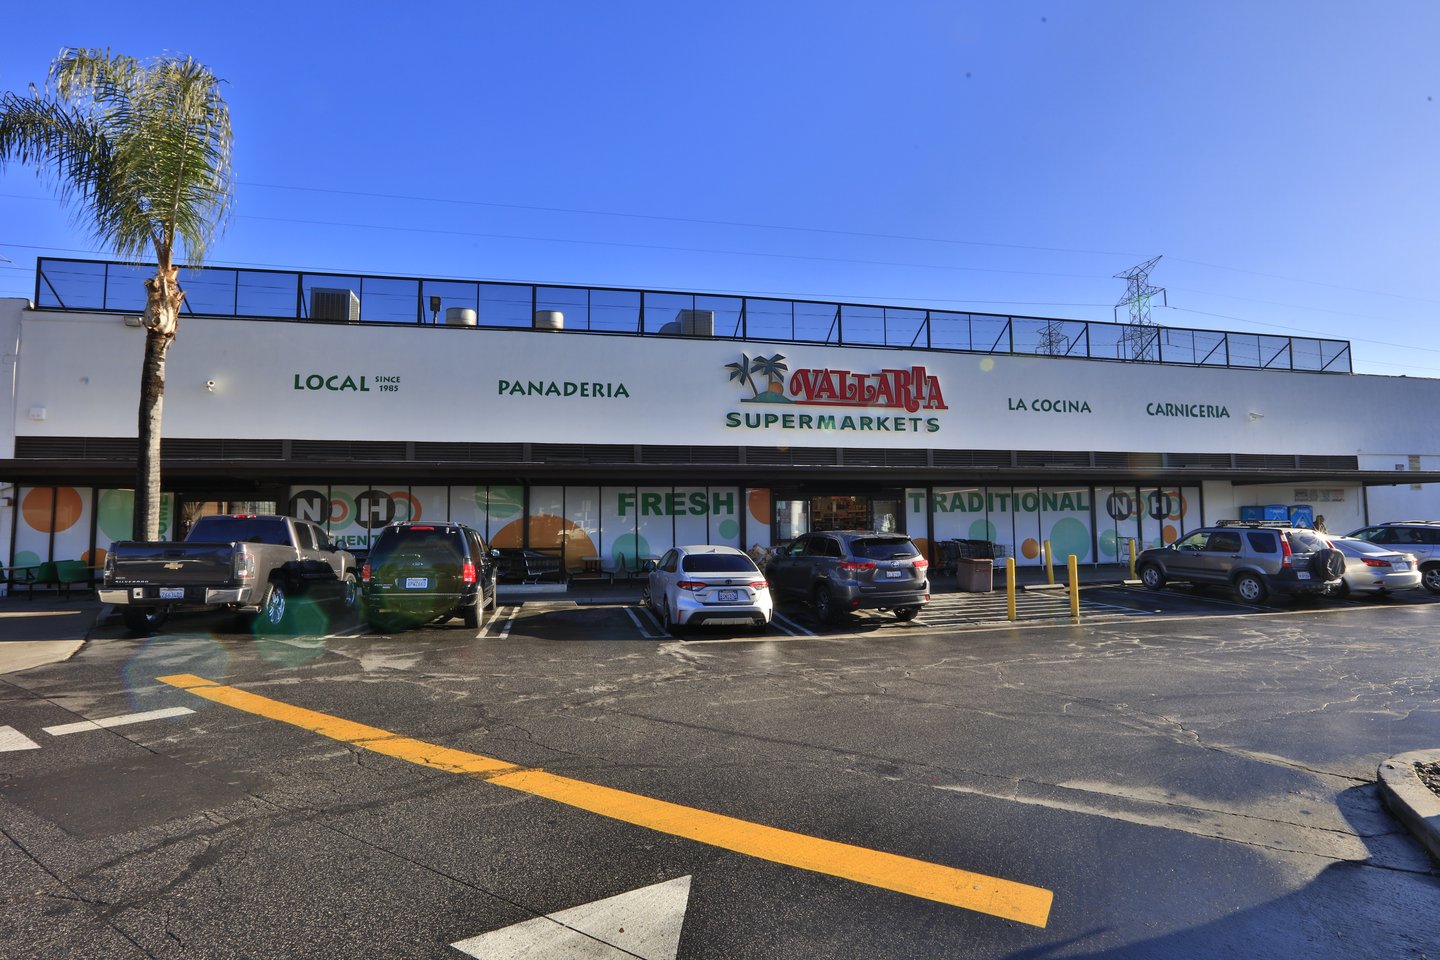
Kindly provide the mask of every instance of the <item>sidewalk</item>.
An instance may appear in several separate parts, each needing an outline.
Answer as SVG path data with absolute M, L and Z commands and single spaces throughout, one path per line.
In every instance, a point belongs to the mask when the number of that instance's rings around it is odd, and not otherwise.
M 33 600 L 19 596 L 0 597 L 0 675 L 68 659 L 80 648 L 99 616 L 101 604 L 91 596 L 83 598 L 78 594 L 68 600 L 38 594 Z

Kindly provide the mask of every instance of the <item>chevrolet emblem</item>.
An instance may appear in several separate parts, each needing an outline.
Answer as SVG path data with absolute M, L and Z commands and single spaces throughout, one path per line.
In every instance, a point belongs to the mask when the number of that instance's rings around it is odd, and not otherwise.
M 182 570 L 183 564 L 179 562 L 171 562 L 164 565 L 164 569 L 169 570 Z

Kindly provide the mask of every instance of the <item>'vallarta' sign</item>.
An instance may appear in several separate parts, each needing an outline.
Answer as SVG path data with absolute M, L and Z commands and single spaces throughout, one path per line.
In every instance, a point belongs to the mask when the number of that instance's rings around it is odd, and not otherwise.
M 869 410 L 896 411 L 911 414 L 933 410 L 948 410 L 939 380 L 921 365 L 867 372 L 830 368 L 801 368 L 791 372 L 784 356 L 778 353 L 770 357 L 741 355 L 740 360 L 726 365 L 730 380 L 752 390 L 752 396 L 742 398 L 741 403 L 810 407 L 851 407 L 870 408 L 865 415 L 821 414 L 776 411 L 763 413 L 731 411 L 725 415 L 727 428 L 766 429 L 770 428 L 831 431 L 938 432 L 939 420 L 935 417 L 871 414 Z

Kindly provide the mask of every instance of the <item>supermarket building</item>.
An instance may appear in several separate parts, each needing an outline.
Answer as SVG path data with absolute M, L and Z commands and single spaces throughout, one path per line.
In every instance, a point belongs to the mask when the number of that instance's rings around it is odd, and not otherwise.
M 1347 341 L 869 305 L 610 288 L 212 268 L 182 271 L 187 307 L 168 361 L 163 456 L 168 534 L 208 512 L 277 510 L 321 522 L 342 542 L 361 549 L 386 521 L 445 518 L 475 525 L 496 545 L 556 554 L 571 574 L 630 568 L 680 542 L 768 546 L 812 529 L 872 527 L 907 532 L 927 549 L 943 538 L 988 539 L 1023 564 L 1040 563 L 1042 541 L 1089 564 L 1116 561 L 1130 538 L 1151 546 L 1254 506 L 1280 505 L 1325 515 L 1332 532 L 1390 519 L 1440 518 L 1440 434 L 1429 423 L 1440 402 L 1440 380 L 1353 374 Z M 9 380 L 0 446 L 0 553 L 14 567 L 56 558 L 98 561 L 113 540 L 129 538 L 145 268 L 101 261 L 40 259 L 33 300 L 0 300 Z

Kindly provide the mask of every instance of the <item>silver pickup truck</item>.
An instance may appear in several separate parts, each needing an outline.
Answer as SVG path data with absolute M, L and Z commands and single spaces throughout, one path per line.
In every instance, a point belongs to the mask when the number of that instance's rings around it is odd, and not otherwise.
M 217 515 L 198 518 L 184 542 L 114 542 L 105 559 L 99 599 L 120 608 L 126 627 L 135 632 L 152 632 L 175 606 L 223 606 L 258 615 L 258 627 L 273 630 L 282 627 L 291 598 L 310 593 L 351 610 L 358 596 L 355 556 L 332 543 L 324 530 L 312 523 L 278 515 Z

